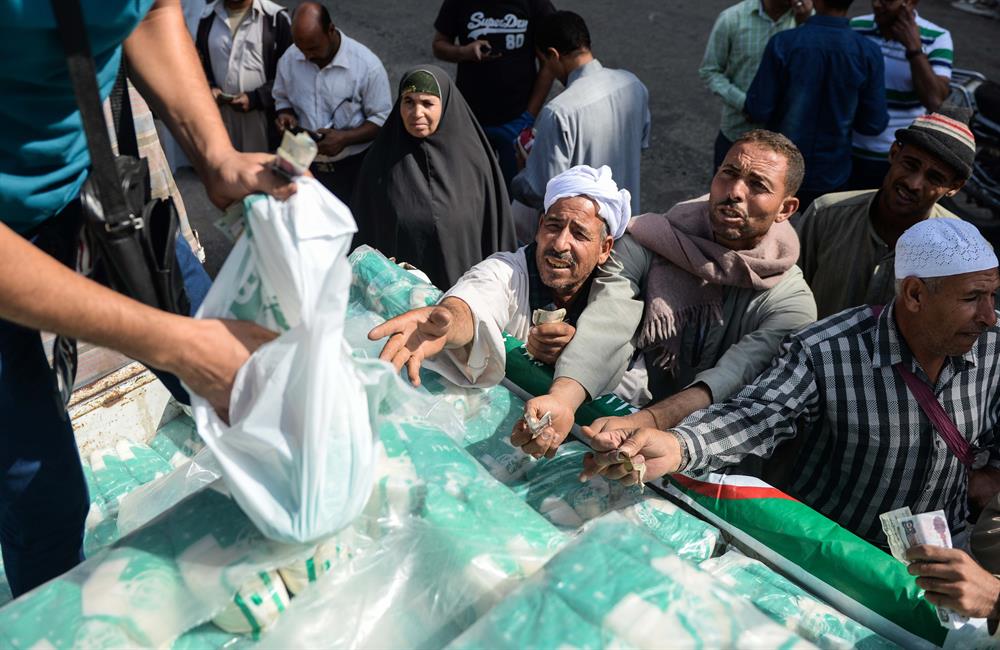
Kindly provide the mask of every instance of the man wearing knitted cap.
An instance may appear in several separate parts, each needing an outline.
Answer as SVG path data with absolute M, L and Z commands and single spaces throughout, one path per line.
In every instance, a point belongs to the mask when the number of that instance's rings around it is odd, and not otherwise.
M 963 121 L 942 113 L 934 113 L 917 118 L 908 128 L 898 130 L 889 156 L 890 166 L 879 189 L 828 194 L 815 201 L 797 224 L 801 245 L 799 264 L 815 296 L 819 315 L 823 318 L 846 308 L 866 304 L 883 304 L 892 298 L 894 291 L 893 259 L 896 241 L 907 228 L 925 219 L 957 217 L 937 203 L 941 198 L 955 196 L 970 175 L 975 154 L 975 138 Z
M 637 346 L 641 351 L 633 366 L 648 371 L 648 390 L 642 398 L 629 396 L 639 406 L 652 398 L 661 400 L 626 418 L 600 418 L 585 433 L 626 426 L 672 426 L 694 411 L 730 397 L 767 367 L 785 335 L 815 321 L 815 304 L 796 264 L 798 241 L 787 220 L 799 208 L 795 194 L 803 175 L 803 160 L 796 146 L 783 135 L 758 129 L 742 135 L 728 151 L 711 184 L 709 195 L 677 204 L 665 214 L 646 214 L 632 220 L 628 234 L 616 243 L 611 257 L 622 265 L 623 284 L 599 270 L 594 293 L 608 306 L 582 314 L 579 334 L 561 360 L 564 371 L 575 377 L 581 368 L 615 356 L 618 346 L 626 346 L 638 326 Z M 548 394 L 528 401 L 528 413 L 553 415 L 553 434 L 536 438 L 527 451 L 551 453 L 569 432 L 575 410 L 587 398 L 557 378 Z
M 434 357 L 432 368 L 454 383 L 476 386 L 492 386 L 502 381 L 505 371 L 504 331 L 526 342 L 527 351 L 537 359 L 555 365 L 555 375 L 575 384 L 579 390 L 598 395 L 614 389 L 632 352 L 630 346 L 581 369 L 579 373 L 566 378 L 558 358 L 575 335 L 578 318 L 586 311 L 602 308 L 602 301 L 591 296 L 593 270 L 607 261 L 615 240 L 623 235 L 631 215 L 629 191 L 618 188 L 607 165 L 597 169 L 582 164 L 565 171 L 548 181 L 544 201 L 545 213 L 540 217 L 534 242 L 512 253 L 498 252 L 467 271 L 435 306 L 412 310 L 371 330 L 369 339 L 389 338 L 379 357 L 401 368 L 406 365 L 412 383 L 419 384 L 419 369 L 424 360 Z M 638 319 L 642 304 L 629 316 Z
M 1000 284 L 996 255 L 974 226 L 960 220 L 934 219 L 918 223 L 903 234 L 896 245 L 896 296 L 885 308 L 866 306 L 845 310 L 787 337 L 772 366 L 733 398 L 696 413 L 668 431 L 645 428 L 604 432 L 591 442 L 597 454 L 586 461 L 584 477 L 599 473 L 628 482 L 636 480 L 635 472 L 626 472 L 618 456 L 645 464 L 647 481 L 669 473 L 720 469 L 751 455 L 768 458 L 782 442 L 798 437 L 801 445 L 786 484 L 777 486 L 874 544 L 887 545 L 878 515 L 907 505 L 914 513 L 944 510 L 959 548 L 967 538 L 969 471 L 978 467 L 1000 468 L 1000 336 L 993 294 Z

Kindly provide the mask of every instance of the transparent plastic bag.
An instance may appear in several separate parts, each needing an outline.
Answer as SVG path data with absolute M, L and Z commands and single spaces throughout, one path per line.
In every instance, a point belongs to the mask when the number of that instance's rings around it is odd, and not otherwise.
M 363 538 L 366 533 L 371 543 L 358 545 L 351 554 L 334 561 L 328 573 L 297 595 L 286 613 L 260 641 L 263 648 L 314 647 L 362 648 L 377 647 L 408 648 L 441 647 L 480 617 L 529 575 L 538 570 L 566 538 L 491 476 L 448 433 L 414 420 L 385 422 L 379 431 L 387 460 L 410 484 L 396 486 L 394 505 L 383 500 L 379 488 L 360 519 L 352 527 Z

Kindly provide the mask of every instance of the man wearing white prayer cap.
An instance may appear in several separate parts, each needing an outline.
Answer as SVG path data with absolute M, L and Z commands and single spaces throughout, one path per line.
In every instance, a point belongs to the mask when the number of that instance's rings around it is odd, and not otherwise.
M 616 185 L 610 168 L 581 165 L 562 172 L 548 181 L 544 202 L 545 213 L 540 217 L 534 242 L 513 252 L 498 252 L 467 271 L 434 307 L 414 309 L 371 330 L 370 339 L 389 337 L 380 357 L 401 368 L 406 365 L 412 383 L 419 384 L 418 370 L 425 359 L 435 359 L 428 365 L 454 383 L 475 386 L 492 386 L 504 378 L 506 357 L 503 331 L 525 342 L 528 352 L 541 361 L 555 365 L 556 377 L 562 376 L 559 357 L 576 333 L 577 320 L 585 310 L 602 308 L 601 300 L 588 300 L 595 268 L 607 261 L 615 240 L 623 235 L 631 216 L 630 193 Z M 581 376 L 569 378 L 583 390 L 598 396 L 615 388 L 633 351 L 629 347 L 582 370 Z
M 903 233 L 896 245 L 896 295 L 887 305 L 854 307 L 832 315 L 786 338 L 772 366 L 733 398 L 697 412 L 670 430 L 645 429 L 606 431 L 592 441 L 596 454 L 585 461 L 584 478 L 598 474 L 632 483 L 638 477 L 616 458 L 630 458 L 644 464 L 646 481 L 674 472 L 716 471 L 747 456 L 770 457 L 781 444 L 797 437 L 796 455 L 779 487 L 873 544 L 887 547 L 879 515 L 906 506 L 915 514 L 943 510 L 956 548 L 968 542 L 970 505 L 980 505 L 996 494 L 1000 457 L 1000 337 L 993 295 L 1000 284 L 997 256 L 974 226 L 956 219 L 932 219 L 918 223 Z M 911 572 L 933 575 L 911 565 Z

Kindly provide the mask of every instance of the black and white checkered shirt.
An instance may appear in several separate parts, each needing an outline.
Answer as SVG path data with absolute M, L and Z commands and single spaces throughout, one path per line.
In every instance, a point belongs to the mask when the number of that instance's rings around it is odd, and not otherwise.
M 892 364 L 902 361 L 923 381 L 930 382 L 899 335 L 891 303 L 876 319 L 868 306 L 850 309 L 820 321 L 786 338 L 772 366 L 731 399 L 694 414 L 674 430 L 687 445 L 691 459 L 685 470 L 718 469 L 752 455 L 768 458 L 781 441 L 804 435 L 797 465 L 790 473 L 788 492 L 853 532 L 879 545 L 886 544 L 878 515 L 907 505 L 915 513 L 944 509 L 955 535 L 966 528 L 968 471 L 948 449 Z M 989 464 L 1000 468 L 1000 439 L 996 431 L 1000 416 L 1000 326 L 987 330 L 966 355 L 948 358 L 934 387 L 935 394 L 969 442 L 989 451 Z

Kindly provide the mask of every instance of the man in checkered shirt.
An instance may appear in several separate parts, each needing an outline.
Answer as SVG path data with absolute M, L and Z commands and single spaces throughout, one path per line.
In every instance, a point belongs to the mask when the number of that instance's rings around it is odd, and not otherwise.
M 896 246 L 897 296 L 879 313 L 867 306 L 845 310 L 787 337 L 771 367 L 734 397 L 694 414 L 670 431 L 643 429 L 603 432 L 591 441 L 596 453 L 585 460 L 583 479 L 598 473 L 630 484 L 639 479 L 634 467 L 645 463 L 645 481 L 670 473 L 716 470 L 751 456 L 769 457 L 780 443 L 798 436 L 801 448 L 783 489 L 873 544 L 887 544 L 877 515 L 907 505 L 915 513 L 944 509 L 959 547 L 966 533 L 969 495 L 984 502 L 997 493 L 995 479 L 1000 473 L 1000 337 L 993 295 L 1000 284 L 995 253 L 973 226 L 960 220 L 936 219 L 921 222 L 903 233 Z M 902 377 L 905 368 L 933 389 L 933 393 L 971 447 L 964 464 L 937 432 Z M 983 481 L 969 485 L 969 467 L 986 468 Z

